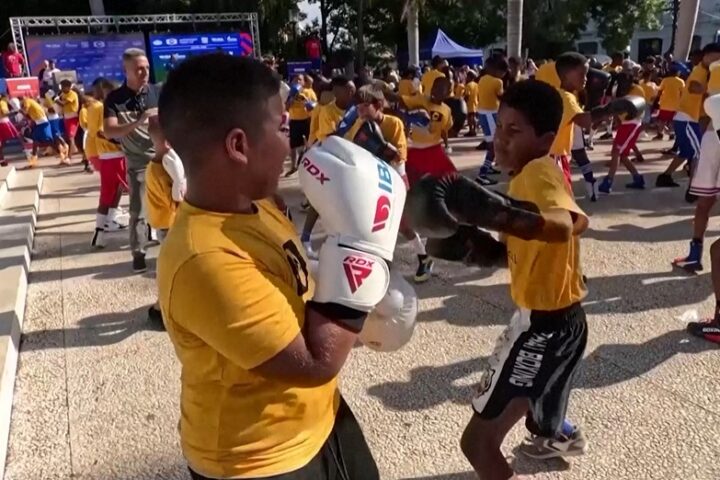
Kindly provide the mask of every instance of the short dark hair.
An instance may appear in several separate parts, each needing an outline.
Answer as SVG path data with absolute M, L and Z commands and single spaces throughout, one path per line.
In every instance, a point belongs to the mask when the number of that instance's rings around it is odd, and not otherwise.
M 159 119 L 165 135 L 181 158 L 191 157 L 196 152 L 202 152 L 209 144 L 221 142 L 232 128 L 242 128 L 248 136 L 250 143 L 254 140 L 268 114 L 266 106 L 268 100 L 279 93 L 280 83 L 272 69 L 257 59 L 213 53 L 190 58 L 171 71 L 163 87 L 159 100 Z M 198 101 L 195 94 L 202 95 L 202 101 Z
M 330 82 L 333 88 L 334 87 L 343 87 L 347 86 L 350 82 L 350 81 L 347 77 L 340 75 L 333 77 Z
M 710 53 L 720 53 L 720 43 L 715 42 L 707 44 L 703 47 L 702 51 L 703 55 Z
M 582 66 L 588 63 L 588 59 L 583 55 L 577 52 L 567 52 L 558 56 L 555 63 L 555 67 L 558 74 L 561 78 L 570 71 L 574 69 Z
M 431 63 L 432 67 L 435 68 L 440 65 L 443 61 L 443 59 L 441 56 L 437 55 L 436 55 L 432 58 Z
M 486 68 L 491 68 L 502 71 L 507 71 L 509 68 L 508 60 L 505 56 L 501 54 L 495 53 L 487 60 L 485 64 Z
M 60 86 L 63 87 L 70 87 L 72 86 L 72 82 L 68 79 L 63 79 L 62 81 L 61 79 Z
M 561 123 L 563 111 L 563 101 L 558 91 L 552 86 L 542 81 L 534 80 L 523 80 L 510 85 L 501 98 L 501 104 L 514 109 L 522 113 L 531 125 L 538 136 L 549 132 L 556 133 Z

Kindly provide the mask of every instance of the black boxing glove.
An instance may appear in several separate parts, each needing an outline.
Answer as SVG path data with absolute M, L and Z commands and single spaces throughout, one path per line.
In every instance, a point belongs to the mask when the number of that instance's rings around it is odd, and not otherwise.
M 447 238 L 429 238 L 426 243 L 426 250 L 429 255 L 435 258 L 464 263 L 468 265 L 476 265 L 482 267 L 507 267 L 507 249 L 505 244 L 496 240 L 488 233 L 476 227 L 468 225 L 461 225 L 455 234 Z
M 354 143 L 364 148 L 377 157 L 388 163 L 399 160 L 399 152 L 394 146 L 385 140 L 378 124 L 373 121 L 365 121 L 361 126 L 353 139 Z

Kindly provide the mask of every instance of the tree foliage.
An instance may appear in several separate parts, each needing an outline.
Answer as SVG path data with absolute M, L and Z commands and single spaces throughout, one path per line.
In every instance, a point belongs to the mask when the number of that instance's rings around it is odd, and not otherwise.
M 633 32 L 637 29 L 652 30 L 660 27 L 662 12 L 668 8 L 668 0 L 621 1 L 617 0 L 595 0 L 590 2 L 591 14 L 597 25 L 599 35 L 603 40 L 603 47 L 609 52 L 624 51 L 630 43 Z

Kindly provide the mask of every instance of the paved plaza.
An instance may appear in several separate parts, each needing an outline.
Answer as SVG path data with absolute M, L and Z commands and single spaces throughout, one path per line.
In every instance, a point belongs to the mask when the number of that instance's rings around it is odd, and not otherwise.
M 81 173 L 81 167 L 57 168 L 47 159 L 31 266 L 12 416 L 5 478 L 11 480 L 75 479 L 90 480 L 189 479 L 179 450 L 178 431 L 180 368 L 166 334 L 148 327 L 146 309 L 155 299 L 154 274 L 133 275 L 126 231 L 113 234 L 105 251 L 90 250 L 98 188 L 98 176 Z M 576 181 L 577 200 L 591 217 L 591 227 L 582 240 L 582 263 L 589 280 L 589 295 L 585 302 L 590 324 L 589 344 L 570 404 L 569 417 L 583 427 L 590 442 L 588 455 L 568 461 L 531 461 L 514 455 L 525 431 L 517 426 L 505 442 L 505 453 L 512 458 L 517 472 L 535 479 L 616 479 L 719 480 L 720 464 L 715 460 L 720 433 L 720 353 L 715 345 L 687 336 L 681 317 L 694 309 L 702 316 L 714 310 L 707 246 L 704 272 L 691 276 L 672 270 L 670 260 L 686 252 L 694 207 L 684 202 L 685 174 L 678 175 L 684 188 L 667 190 L 626 191 L 623 186 L 630 178 L 621 171 L 617 192 L 592 204 L 585 200 L 582 185 Z M 417 288 L 421 307 L 414 339 L 398 353 L 382 354 L 358 347 L 342 374 L 341 389 L 362 424 L 384 479 L 443 480 L 475 478 L 459 449 L 459 436 L 471 413 L 469 403 L 483 362 L 514 309 L 509 297 L 508 272 L 437 262 L 433 279 Z M 669 143 L 641 142 L 647 161 L 638 166 L 650 186 L 669 160 L 658 152 Z M 459 138 L 453 142 L 453 160 L 470 174 L 483 158 L 472 147 L 478 142 Z M 303 221 L 297 176 L 280 181 L 299 227 Z M 411 275 L 416 264 L 408 245 L 399 245 L 396 264 L 403 274 Z M 603 173 L 610 145 L 601 143 L 591 155 L 597 172 Z M 716 219 L 711 219 L 708 238 L 717 238 L 720 227 Z M 320 243 L 323 231 L 319 224 L 313 239 Z

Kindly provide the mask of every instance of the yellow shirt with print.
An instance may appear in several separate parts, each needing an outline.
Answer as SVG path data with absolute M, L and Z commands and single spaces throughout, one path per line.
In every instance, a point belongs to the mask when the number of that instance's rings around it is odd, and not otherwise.
M 465 97 L 467 104 L 468 113 L 473 113 L 477 112 L 477 101 L 478 103 L 477 94 L 478 85 L 476 81 L 471 81 L 466 84 L 465 93 Z
M 338 107 L 334 100 L 318 109 L 318 113 L 316 126 L 316 130 L 314 132 L 311 120 L 311 129 L 309 143 L 310 145 L 316 141 L 322 141 L 335 132 L 338 124 L 345 113 L 345 111 Z
M 570 155 L 572 150 L 573 140 L 574 124 L 573 120 L 575 116 L 583 112 L 583 110 L 574 94 L 563 89 L 558 89 L 563 102 L 563 112 L 561 122 L 549 153 L 555 155 Z
M 705 91 L 708 81 L 708 70 L 700 64 L 694 67 L 688 77 L 681 95 L 678 109 L 677 111 L 686 114 L 694 121 L 698 122 L 703 112 L 703 105 L 704 93 L 694 94 L 689 92 L 689 87 L 692 82 L 696 82 L 700 84 Z
M 98 157 L 102 159 L 115 158 L 122 155 L 123 157 L 120 144 L 107 139 L 103 135 L 103 113 L 104 107 L 101 101 L 93 100 L 87 108 L 87 127 L 86 132 L 87 136 L 85 150 L 87 157 Z
M 27 115 L 34 123 L 39 124 L 46 123 L 48 120 L 45 111 L 42 107 L 36 100 L 27 97 L 22 100 L 22 106 L 23 110 Z
M 535 80 L 542 81 L 551 85 L 556 88 L 560 88 L 561 82 L 559 76 L 555 67 L 555 62 L 551 61 L 544 64 L 539 67 L 535 75 Z
M 307 464 L 319 451 L 333 428 L 339 401 L 336 378 L 320 386 L 302 388 L 261 376 L 251 371 L 285 349 L 302 330 L 305 320 L 305 303 L 314 295 L 314 285 L 309 272 L 308 261 L 292 223 L 268 200 L 255 202 L 256 212 L 251 214 L 224 214 L 205 211 L 183 201 L 160 252 L 157 277 L 160 302 L 166 328 L 182 367 L 180 435 L 183 453 L 193 471 L 210 478 L 267 477 L 293 471 Z
M 172 179 L 166 171 L 161 162 L 151 161 L 147 164 L 146 173 L 146 185 L 145 194 L 148 224 L 155 229 L 169 229 L 173 224 L 178 204 L 172 199 Z
M 720 94 L 720 60 L 712 63 L 709 68 L 709 77 L 707 87 L 707 95 L 713 95 Z
M 74 118 L 78 116 L 79 108 L 79 99 L 78 95 L 75 91 L 71 90 L 69 92 L 60 92 L 60 98 L 63 102 L 62 107 L 63 116 L 66 118 Z
M 409 79 L 401 79 L 398 84 L 398 95 L 414 95 L 418 93 L 418 91 L 413 81 Z
M 431 102 L 429 98 L 424 96 L 407 96 L 402 98 L 404 103 L 408 110 L 423 109 L 427 111 L 430 118 L 430 122 L 428 127 L 424 128 L 412 125 L 410 131 L 410 135 L 411 147 L 424 148 L 436 145 L 441 143 L 443 137 L 443 133 L 447 134 L 452 127 L 453 123 L 451 111 L 449 107 L 444 103 L 438 104 Z
M 403 121 L 399 118 L 392 115 L 384 114 L 382 120 L 379 124 L 380 130 L 384 139 L 398 150 L 399 158 L 398 162 L 405 162 L 407 159 L 407 140 Z M 361 126 L 365 123 L 365 120 L 358 118 L 345 135 L 344 138 L 351 141 L 353 140 Z
M 445 77 L 444 73 L 436 69 L 431 69 L 422 75 L 421 80 L 421 89 L 423 94 L 428 98 L 430 97 L 433 84 L 437 78 Z
M 290 103 L 288 110 L 289 118 L 291 120 L 305 120 L 309 119 L 311 115 L 306 106 L 306 102 L 310 101 L 317 102 L 317 97 L 313 89 L 307 88 L 303 88 L 293 99 Z
M 674 76 L 663 78 L 660 84 L 659 89 L 660 93 L 659 106 L 661 110 L 672 111 L 674 112 L 678 110 L 682 93 L 686 83 L 681 78 Z
M 499 98 L 503 92 L 503 83 L 501 79 L 488 74 L 483 76 L 478 82 L 476 97 L 477 97 L 477 109 L 480 111 L 487 111 L 496 112 L 499 108 L 500 101 Z
M 510 179 L 508 194 L 513 198 L 534 203 L 542 213 L 560 209 L 568 211 L 572 215 L 574 224 L 573 234 L 569 241 L 562 243 L 550 243 L 534 240 L 529 241 L 507 235 L 506 240 L 511 281 L 510 286 L 512 299 L 518 307 L 534 310 L 550 311 L 565 308 L 583 299 L 588 294 L 582 278 L 580 255 L 579 235 L 587 228 L 588 219 L 585 213 L 578 207 L 563 175 L 553 158 L 546 156 L 534 160 L 525 165 L 521 171 Z

